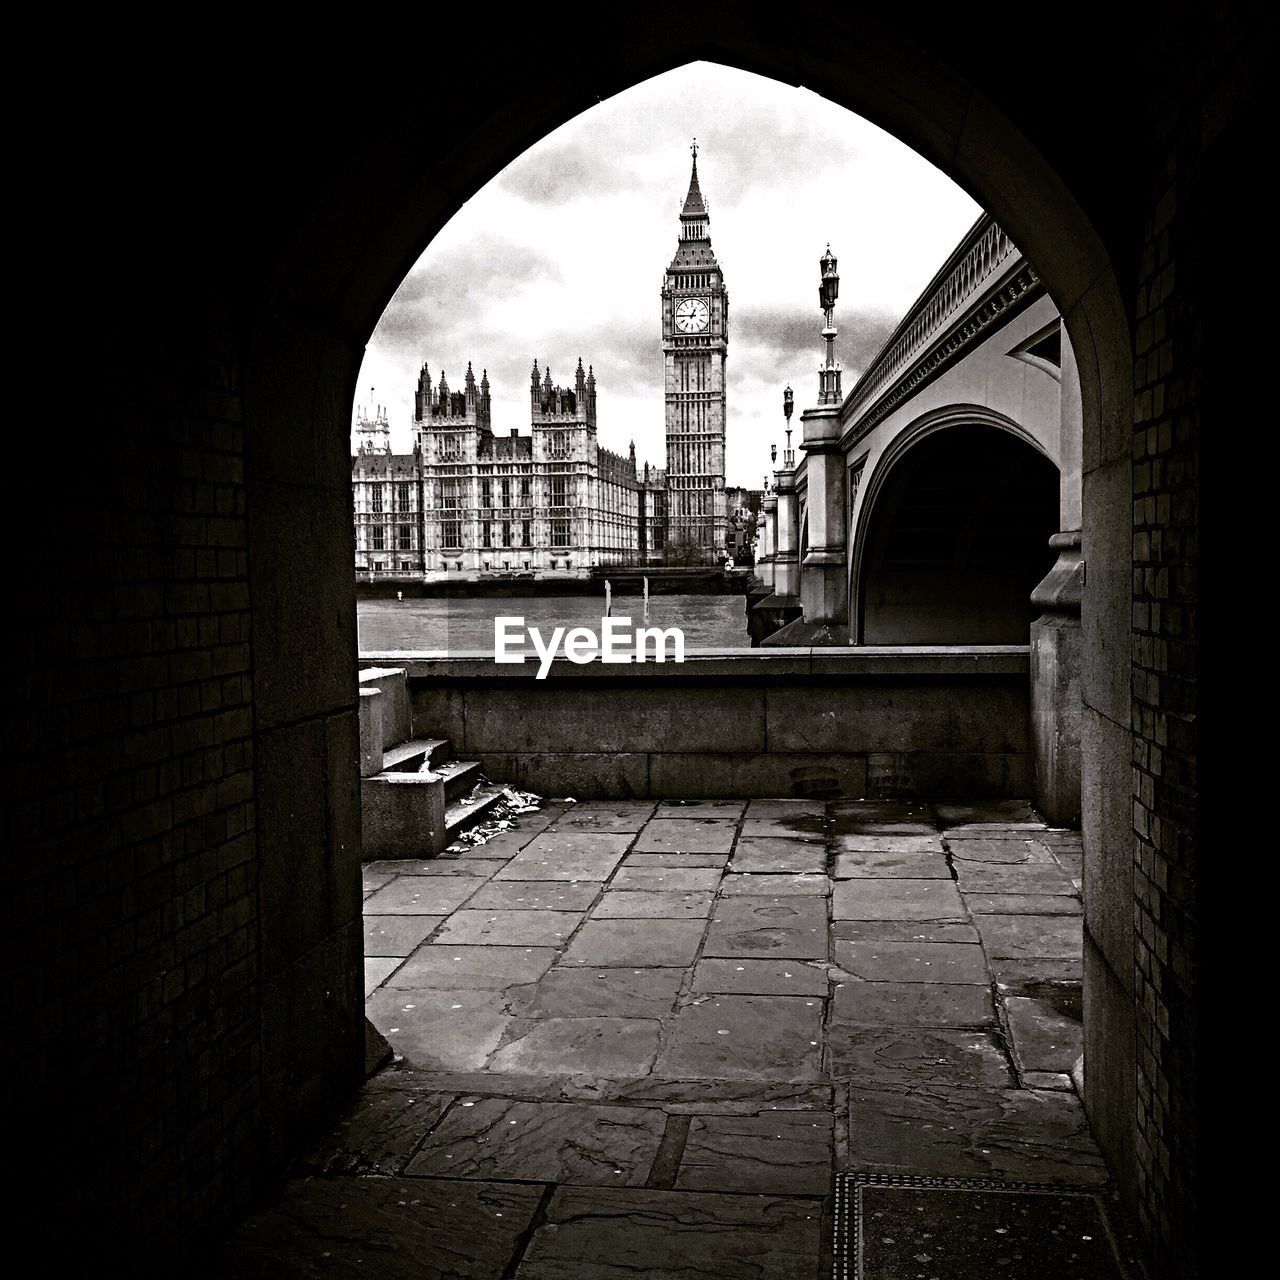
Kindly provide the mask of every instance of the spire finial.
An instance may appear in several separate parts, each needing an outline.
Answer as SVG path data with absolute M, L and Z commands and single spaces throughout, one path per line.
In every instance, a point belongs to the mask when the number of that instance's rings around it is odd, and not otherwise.
M 696 167 L 696 159 L 699 148 L 696 137 L 694 137 L 692 142 L 691 149 L 694 164 Z

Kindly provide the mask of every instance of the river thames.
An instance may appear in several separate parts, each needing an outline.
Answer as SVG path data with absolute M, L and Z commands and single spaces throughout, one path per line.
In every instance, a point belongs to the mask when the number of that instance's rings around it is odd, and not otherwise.
M 359 599 L 357 608 L 358 648 L 363 653 L 401 651 L 494 652 L 494 619 L 499 616 L 521 617 L 527 625 L 548 634 L 556 627 L 589 626 L 598 632 L 605 605 L 601 596 L 549 596 L 465 598 Z M 684 595 L 651 595 L 646 619 L 642 598 L 635 596 L 615 596 L 612 608 L 613 617 L 631 616 L 634 626 L 679 627 L 684 633 L 686 650 L 748 647 L 750 643 L 746 629 L 745 600 L 741 595 Z

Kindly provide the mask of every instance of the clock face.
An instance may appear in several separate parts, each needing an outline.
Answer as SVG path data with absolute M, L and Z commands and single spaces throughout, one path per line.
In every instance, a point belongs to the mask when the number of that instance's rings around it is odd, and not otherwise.
M 708 326 L 710 310 L 708 300 L 701 298 L 693 298 L 680 301 L 675 308 L 675 326 L 680 332 L 687 333 L 703 332 Z

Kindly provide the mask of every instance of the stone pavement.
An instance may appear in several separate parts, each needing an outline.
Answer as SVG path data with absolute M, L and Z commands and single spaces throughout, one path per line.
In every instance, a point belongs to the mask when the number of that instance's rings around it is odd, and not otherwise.
M 366 866 L 367 1013 L 403 1059 L 371 1080 L 337 1130 L 300 1162 L 277 1202 L 239 1228 L 221 1260 L 221 1275 L 445 1276 L 529 1280 L 577 1277 L 814 1277 L 830 1273 L 833 1181 L 836 1171 L 991 1178 L 1098 1188 L 1108 1179 L 1070 1080 L 1081 1051 L 1081 853 L 1078 833 L 1047 829 L 1024 803 L 750 801 L 553 803 L 482 846 L 435 860 Z

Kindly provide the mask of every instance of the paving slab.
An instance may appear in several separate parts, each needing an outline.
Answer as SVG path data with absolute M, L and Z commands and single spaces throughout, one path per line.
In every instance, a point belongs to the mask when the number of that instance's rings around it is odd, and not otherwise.
M 654 801 L 604 801 L 582 801 L 560 817 L 554 826 L 557 831 L 588 830 L 617 833 L 637 833 L 653 815 L 656 805 Z
M 660 819 L 713 819 L 737 822 L 742 815 L 746 806 L 745 801 L 724 799 L 705 799 L 703 800 L 664 800 L 660 802 L 655 816 Z
M 787 815 L 825 818 L 827 811 L 827 803 L 819 800 L 809 800 L 794 798 L 767 797 L 750 799 L 747 804 L 746 815 L 747 819 Z
M 395 873 L 387 872 L 373 873 L 364 869 L 362 876 L 362 893 L 366 897 L 392 880 Z
M 1065 895 L 1078 898 L 1079 892 L 1071 877 L 1055 863 L 1042 864 L 1038 863 L 1009 865 L 957 860 L 954 865 L 961 893 L 1001 893 Z
M 1082 905 L 1078 899 L 1068 895 L 992 893 L 965 893 L 964 898 L 966 907 L 974 915 L 1082 915 Z
M 480 886 L 479 878 L 468 876 L 434 877 L 402 874 L 364 900 L 364 912 L 368 915 L 447 915 L 462 905 Z
M 855 978 L 872 981 L 964 983 L 987 985 L 991 980 L 981 946 L 963 943 L 920 943 L 909 941 L 851 942 L 837 939 L 833 944 L 833 960 L 838 967 Z
M 734 872 L 742 874 L 824 874 L 826 869 L 826 851 L 823 843 L 779 837 L 744 837 L 738 841 L 731 863 Z
M 693 964 L 706 926 L 703 920 L 629 919 L 587 920 L 580 928 L 565 954 L 565 963 L 604 966 L 654 966 L 680 967 Z
M 697 993 L 826 997 L 828 989 L 828 978 L 825 964 L 744 958 L 740 959 L 703 959 L 698 962 L 693 973 L 692 990 Z
M 453 1100 L 454 1094 L 412 1088 L 406 1079 L 405 1087 L 390 1089 L 364 1089 L 330 1132 L 294 1163 L 294 1172 L 328 1175 L 393 1176 L 402 1172 L 410 1157 Z
M 648 1105 L 660 1105 L 668 1115 L 753 1115 L 778 1111 L 833 1111 L 835 1087 L 830 1082 L 808 1083 L 738 1079 L 708 1079 L 684 1080 L 651 1077 L 631 1082 L 617 1082 L 613 1096 L 618 1101 Z
M 774 898 L 739 896 L 721 899 L 717 904 L 703 950 L 707 957 L 758 957 L 764 955 L 801 959 L 825 960 L 828 956 L 827 907 L 825 898 L 803 897 Z
M 948 833 L 947 844 L 953 859 L 1002 865 L 1053 864 L 1053 856 L 1045 845 L 1034 839 L 996 838 L 959 838 Z
M 1054 958 L 1050 959 L 1033 959 L 993 957 L 990 962 L 993 976 L 1002 993 L 1019 994 L 1029 989 L 1036 990 L 1046 983 L 1069 983 L 1080 984 L 1083 979 L 1083 959 Z
M 741 825 L 741 835 L 747 837 L 776 837 L 801 839 L 813 842 L 823 842 L 826 830 L 826 821 L 824 817 L 779 815 L 764 817 L 753 817 L 749 815 Z
M 460 843 L 450 846 L 449 855 L 461 861 L 494 859 L 507 860 L 513 857 L 535 837 L 538 832 L 511 827 L 491 835 L 481 843 L 473 844 Z
M 719 886 L 722 874 L 719 867 L 696 867 L 657 865 L 651 866 L 644 862 L 637 863 L 629 859 L 615 872 L 609 887 L 614 890 L 672 892 L 714 891 Z M 646 855 L 657 861 L 660 856 Z
M 989 987 L 963 983 L 847 982 L 836 984 L 828 1024 L 833 1027 L 840 1024 L 890 1026 L 949 1026 L 972 1027 L 995 1025 L 995 1012 Z
M 900 853 L 889 851 L 837 852 L 834 863 L 833 877 L 838 880 L 857 878 L 893 878 L 951 880 L 951 871 L 942 852 L 912 853 Z
M 456 1102 L 407 1166 L 413 1176 L 435 1175 L 464 1179 L 537 1181 L 576 1185 L 644 1186 L 663 1136 L 666 1118 L 660 1108 L 650 1108 L 470 1097 Z
M 524 1017 L 579 1017 L 664 1018 L 671 1015 L 685 975 L 684 968 L 580 968 L 554 967 L 538 982 L 526 988 L 513 989 L 509 996 L 512 1012 Z
M 456 877 L 487 879 L 496 869 L 474 861 L 467 861 L 451 854 L 440 858 L 426 859 L 382 860 L 365 864 L 365 871 L 394 877 L 403 876 Z
M 272 1206 L 242 1222 L 219 1252 L 215 1274 L 228 1280 L 260 1280 L 264 1277 L 350 1277 L 376 1274 L 379 1280 L 499 1280 L 515 1255 L 518 1244 L 530 1226 L 543 1192 L 540 1186 L 427 1179 L 377 1178 L 307 1178 L 290 1181 Z
M 610 1017 L 532 1018 L 513 1019 L 507 1031 L 507 1042 L 493 1055 L 488 1068 L 493 1071 L 535 1074 L 616 1077 L 633 1077 L 649 1073 L 659 1048 L 660 1020 Z
M 752 1275 L 774 1280 L 813 1280 L 822 1251 L 822 1217 L 820 1201 L 798 1198 L 723 1195 L 699 1192 L 593 1188 L 557 1189 L 547 1206 L 546 1220 L 534 1233 L 519 1268 L 519 1280 L 634 1280 L 638 1276 L 665 1276 L 687 1280 L 741 1280 Z
M 680 869 L 723 869 L 731 859 L 728 852 L 711 854 L 645 850 L 628 853 L 622 868 L 632 867 L 643 870 L 649 870 L 657 868 Z
M 834 920 L 831 927 L 832 939 L 857 942 L 891 941 L 925 943 L 953 942 L 979 944 L 981 940 L 978 930 L 972 922 L 906 920 Z
M 505 1011 L 502 993 L 490 990 L 464 989 L 453 991 L 436 989 L 382 987 L 366 1001 L 365 1012 L 374 1025 L 409 1063 L 422 1070 L 480 1070 L 498 1045 L 511 1017 Z
M 917 833 L 913 834 L 868 832 L 840 833 L 833 837 L 833 847 L 836 853 L 874 853 L 895 854 L 900 856 L 944 854 L 944 849 L 940 835 L 935 834 Z
M 1040 818 L 1026 800 L 980 800 L 970 802 L 938 803 L 933 806 L 940 825 L 947 827 L 977 824 L 1040 823 Z
M 1003 1050 L 992 1031 L 915 1027 L 901 1029 L 869 1028 L 838 1024 L 828 1029 L 827 1062 L 832 1076 L 848 1076 L 857 1081 L 891 1080 L 903 1083 L 938 1084 L 968 1087 L 1010 1087 L 1016 1084 Z
M 966 922 L 967 915 L 954 881 L 928 879 L 912 880 L 895 878 L 884 880 L 861 879 L 840 881 L 834 886 L 831 909 L 833 920 L 926 920 Z
M 552 948 L 428 943 L 421 947 L 407 960 L 396 974 L 396 986 L 454 990 L 466 988 L 500 990 L 513 985 L 530 983 L 541 977 L 556 959 L 556 952 Z
M 720 818 L 660 818 L 653 820 L 646 825 L 635 845 L 636 852 L 677 853 L 728 853 L 732 848 L 736 830 L 735 822 Z
M 500 909 L 481 910 L 463 909 L 452 914 L 434 941 L 442 945 L 458 943 L 483 945 L 489 943 L 500 945 L 563 947 L 584 917 L 584 913 L 533 909 L 512 910 Z
M 807 874 L 764 874 L 751 872 L 739 873 L 734 872 L 724 876 L 720 884 L 721 897 L 747 896 L 776 898 L 800 896 L 811 897 L 826 897 L 831 891 L 831 882 L 825 875 Z
M 833 1121 L 831 1112 L 803 1111 L 774 1111 L 761 1115 L 695 1116 L 691 1121 L 675 1184 L 677 1188 L 727 1192 L 754 1192 L 764 1194 L 825 1196 L 831 1188 Z
M 406 956 L 426 938 L 431 931 L 444 920 L 444 915 L 365 915 L 365 956 Z
M 1075 1091 L 1075 1085 L 1070 1074 L 1064 1073 L 1020 1070 L 1019 1074 L 1024 1088 L 1070 1092 Z
M 695 919 L 704 920 L 710 915 L 715 896 L 713 891 L 684 892 L 672 891 L 627 890 L 610 888 L 602 896 L 591 912 L 592 919 Z
M 1068 1185 L 1101 1185 L 1107 1181 L 1106 1166 L 1091 1136 L 1082 1106 L 1074 1094 L 1023 1089 L 983 1089 L 854 1081 L 848 1090 L 849 1156 L 851 1171 L 948 1177 L 989 1177 Z
M 1020 959 L 1032 958 L 1039 959 L 1052 958 L 1079 959 L 1082 955 L 1082 924 L 1079 918 L 1062 916 L 1010 915 L 985 915 L 976 918 L 987 951 L 993 957 Z
M 667 1038 L 655 1070 L 658 1075 L 677 1078 L 768 1079 L 795 1081 L 813 1080 L 821 1077 L 821 1029 L 823 1001 L 798 997 L 724 995 L 683 1007 L 668 1026 Z
M 364 961 L 364 991 L 367 998 L 398 968 L 403 961 L 398 957 L 366 957 Z
M 830 803 L 829 812 L 837 833 L 879 830 L 883 833 L 906 834 L 926 834 L 937 830 L 932 806 L 928 802 L 912 800 L 890 801 L 841 800 Z
M 603 888 L 603 882 L 583 880 L 577 881 L 552 880 L 548 881 L 513 880 L 499 882 L 491 881 L 479 889 L 467 902 L 467 908 L 475 910 L 542 911 L 582 912 L 589 908 Z
M 561 880 L 578 880 L 605 881 L 621 860 L 627 847 L 634 837 L 629 834 L 581 831 L 551 831 L 541 833 L 496 873 L 495 881 L 515 880 L 536 881 Z
M 1065 1010 L 1060 1003 L 1042 997 L 1008 996 L 1004 1000 L 1016 1062 L 1021 1072 L 1069 1073 L 1084 1051 L 1082 1025 L 1078 1010 Z

